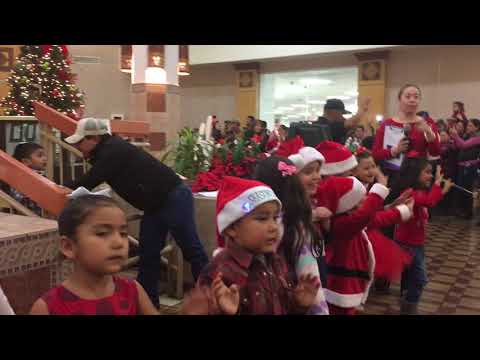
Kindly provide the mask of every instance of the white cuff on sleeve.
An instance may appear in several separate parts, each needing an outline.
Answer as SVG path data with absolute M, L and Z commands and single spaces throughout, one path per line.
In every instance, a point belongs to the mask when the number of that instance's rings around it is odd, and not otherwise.
M 389 189 L 383 185 L 378 183 L 377 183 L 373 185 L 369 192 L 370 193 L 374 193 L 378 195 L 384 199 L 388 196 L 389 192 Z
M 402 221 L 404 222 L 410 219 L 412 215 L 409 208 L 404 204 L 402 204 L 395 207 L 400 211 Z

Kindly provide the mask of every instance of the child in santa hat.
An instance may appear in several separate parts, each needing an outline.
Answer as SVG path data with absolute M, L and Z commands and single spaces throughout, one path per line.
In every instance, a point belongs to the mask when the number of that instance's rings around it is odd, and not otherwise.
M 346 315 L 354 315 L 358 306 L 365 302 L 373 278 L 375 265 L 375 258 L 369 238 L 365 231 L 368 224 L 374 219 L 375 213 L 383 208 L 384 200 L 389 193 L 385 179 L 378 179 L 382 182 L 374 184 L 367 195 L 367 191 L 364 185 L 354 177 L 336 177 L 334 181 L 329 181 L 326 190 L 331 208 L 335 214 L 332 220 L 330 235 L 331 240 L 327 248 L 328 269 L 327 288 L 324 290 L 331 314 Z
M 319 231 L 322 232 L 322 229 L 328 229 L 330 218 L 332 214 L 330 210 L 324 207 L 318 207 L 314 195 L 316 194 L 318 186 L 322 178 L 320 172 L 325 159 L 322 154 L 312 147 L 304 147 L 299 150 L 297 154 L 290 155 L 289 158 L 297 168 L 297 174 L 304 189 L 311 202 L 312 210 L 312 221 L 316 224 Z M 326 278 L 327 274 L 324 249 L 322 255 L 317 258 L 322 284 L 326 285 L 327 281 Z
M 219 232 L 226 240 L 226 248 L 216 256 L 200 275 L 194 293 L 184 301 L 183 313 L 188 314 L 224 314 L 279 315 L 297 313 L 305 313 L 313 303 L 321 281 L 310 274 L 302 276 L 296 281 L 291 280 L 284 259 L 275 253 L 275 245 L 279 238 L 281 203 L 271 188 L 260 182 L 231 177 L 225 177 L 218 194 L 217 203 L 217 224 Z
M 296 274 L 297 278 L 307 274 L 319 276 L 319 268 L 317 262 L 317 258 L 322 256 L 323 250 L 323 242 L 322 235 L 314 225 L 312 221 L 312 212 L 311 203 L 294 165 L 289 159 L 274 156 L 261 161 L 257 166 L 254 173 L 254 178 L 270 186 L 283 204 L 283 234 L 278 249 L 278 253 L 284 256 L 291 272 Z M 317 294 L 314 306 L 310 309 L 309 314 L 314 315 L 328 315 L 328 307 L 321 287 Z M 310 162 L 317 162 L 322 161 L 321 155 L 303 147 L 302 155 Z M 296 162 L 301 162 L 298 158 Z M 318 167 L 318 163 L 313 165 Z
M 434 207 L 450 189 L 453 185 L 452 180 L 446 180 L 442 188 L 443 177 L 440 166 L 437 167 L 435 178 L 433 180 L 432 167 L 428 160 L 420 157 L 415 157 L 419 154 L 413 153 L 411 158 L 407 158 L 402 164 L 397 178 L 392 187 L 392 196 L 398 196 L 409 189 L 413 189 L 411 196 L 415 201 L 413 212 L 413 216 L 406 222 L 398 225 L 395 230 L 394 238 L 401 246 L 412 254 L 413 258 L 412 263 L 402 277 L 402 288 L 407 290 L 406 295 L 402 301 L 401 310 L 401 314 L 417 314 L 418 310 L 418 305 L 424 288 L 428 281 L 425 263 L 425 253 L 424 246 L 426 235 L 426 224 L 429 218 L 428 209 Z
M 393 241 L 385 236 L 380 230 L 382 228 L 399 224 L 408 220 L 412 216 L 414 201 L 411 196 L 411 192 L 406 192 L 397 199 L 384 210 L 377 212 L 372 220 L 368 225 L 366 231 L 372 245 L 376 261 L 375 272 L 375 278 L 388 282 L 400 279 L 401 274 L 404 269 L 411 261 L 411 256 Z M 359 148 L 356 153 L 356 157 L 358 165 L 353 172 L 354 176 L 369 190 L 375 182 L 387 183 L 387 180 L 375 162 L 371 153 L 363 148 Z

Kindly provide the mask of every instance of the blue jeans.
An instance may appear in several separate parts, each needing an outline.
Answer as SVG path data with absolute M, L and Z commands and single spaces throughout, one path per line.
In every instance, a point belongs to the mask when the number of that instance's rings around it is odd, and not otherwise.
M 411 303 L 419 303 L 424 288 L 428 282 L 425 260 L 425 250 L 423 245 L 419 246 L 408 246 L 404 244 L 400 244 L 403 248 L 407 250 L 413 255 L 413 259 L 411 264 L 404 273 L 402 277 L 405 282 L 405 287 L 407 291 L 405 298 L 406 302 Z
M 204 266 L 208 263 L 208 258 L 197 233 L 194 217 L 194 208 L 192 192 L 186 185 L 182 184 L 174 189 L 168 196 L 167 200 L 163 207 L 156 212 L 152 213 L 145 213 L 140 224 L 139 271 L 137 279 L 144 288 L 149 297 L 155 306 L 159 306 L 159 292 L 158 285 L 161 269 L 161 259 L 160 252 L 164 248 L 167 235 L 169 231 L 182 251 L 183 256 L 191 265 L 193 277 L 196 280 Z

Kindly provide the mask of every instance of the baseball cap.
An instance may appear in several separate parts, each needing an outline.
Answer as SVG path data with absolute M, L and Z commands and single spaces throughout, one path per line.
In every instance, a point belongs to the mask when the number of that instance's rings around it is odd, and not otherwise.
M 345 111 L 345 107 L 344 102 L 338 99 L 328 99 L 324 107 L 325 110 L 334 110 L 339 111 L 343 114 L 351 114 L 351 112 L 346 110 Z
M 111 134 L 109 123 L 108 119 L 85 118 L 78 121 L 76 131 L 72 136 L 65 138 L 65 141 L 70 144 L 75 144 L 79 142 L 86 136 L 102 135 L 107 134 Z

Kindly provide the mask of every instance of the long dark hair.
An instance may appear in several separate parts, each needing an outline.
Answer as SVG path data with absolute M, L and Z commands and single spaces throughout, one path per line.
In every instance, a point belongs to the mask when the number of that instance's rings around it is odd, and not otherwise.
M 418 181 L 422 171 L 430 165 L 430 164 L 426 158 L 406 158 L 403 162 L 399 172 L 396 177 L 393 181 L 392 188 L 390 195 L 387 200 L 387 203 L 401 195 L 404 191 L 410 188 L 417 189 L 422 188 Z
M 284 232 L 282 241 L 279 248 L 283 253 L 290 269 L 295 269 L 295 265 L 300 254 L 302 247 L 307 244 L 308 239 L 306 234 L 311 234 L 311 247 L 312 253 L 316 256 L 320 256 L 323 250 L 323 242 L 320 234 L 313 224 L 312 219 L 312 210 L 310 202 L 306 193 L 297 175 L 289 175 L 283 176 L 277 165 L 282 161 L 288 165 L 293 166 L 291 161 L 283 157 L 272 156 L 258 163 L 254 173 L 254 179 L 262 182 L 271 187 L 277 196 L 282 201 Z

